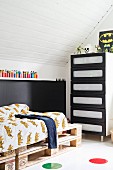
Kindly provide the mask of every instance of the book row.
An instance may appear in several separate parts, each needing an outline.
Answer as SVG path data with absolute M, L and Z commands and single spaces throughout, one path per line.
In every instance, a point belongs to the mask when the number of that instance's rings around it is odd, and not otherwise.
M 17 78 L 38 78 L 38 73 L 34 71 L 22 71 L 14 70 L 8 71 L 10 70 L 0 70 L 0 77 L 4 77 Z

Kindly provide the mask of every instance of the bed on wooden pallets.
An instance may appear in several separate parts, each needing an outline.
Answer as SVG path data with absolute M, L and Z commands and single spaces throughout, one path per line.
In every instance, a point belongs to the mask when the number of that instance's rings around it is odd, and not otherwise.
M 69 141 L 72 141 L 71 145 L 76 147 L 76 142 L 80 143 L 81 141 L 81 129 L 80 125 L 77 126 L 69 125 L 66 118 L 64 114 L 60 112 L 49 112 L 41 113 L 29 111 L 29 107 L 25 104 L 12 104 L 12 105 L 0 107 L 0 160 L 0 170 L 11 169 L 15 169 L 15 165 L 16 166 L 16 170 L 21 169 L 27 166 L 29 166 L 35 162 L 37 162 L 36 158 L 40 158 L 42 156 L 52 155 L 53 151 L 55 154 L 62 145 L 62 142 L 66 141 L 66 137 L 68 137 L 63 134 L 65 133 L 62 134 L 65 130 L 72 129 L 71 133 L 73 134 L 71 135 L 76 135 L 78 132 L 79 139 L 75 140 L 75 137 L 71 139 L 68 138 Z M 47 137 L 48 137 L 46 125 L 45 125 L 44 121 L 40 120 L 34 119 L 33 120 L 24 118 L 24 119 L 15 118 L 15 114 L 30 114 L 28 113 L 33 113 L 31 114 L 46 116 L 51 118 L 55 121 L 58 137 L 59 135 L 63 135 L 63 141 L 61 138 L 61 143 L 59 143 L 57 149 L 48 149 Z M 78 131 L 75 130 L 78 128 Z M 75 143 L 72 142 L 75 141 Z
M 0 170 L 15 170 L 23 169 L 26 167 L 49 158 L 56 155 L 60 153 L 68 150 L 69 146 L 78 146 L 81 142 L 81 126 L 76 124 L 70 125 L 72 124 L 67 123 L 66 114 L 66 81 L 43 81 L 37 80 L 39 81 L 25 80 L 7 80 L 0 80 L 0 140 Z M 26 112 L 29 112 L 29 107 L 33 114 L 41 114 L 45 116 L 48 116 L 53 118 L 56 124 L 57 132 L 58 145 L 56 149 L 48 149 L 48 138 L 47 129 L 43 120 L 39 120 L 19 119 L 15 118 L 14 114 L 26 114 Z M 10 104 L 13 103 L 25 103 L 28 105 L 22 104 Z M 65 145 L 67 141 L 69 145 Z
M 1 139 L 0 152 L 4 152 L 16 149 L 19 147 L 21 147 L 35 143 L 47 138 L 47 129 L 45 124 L 44 121 L 36 119 L 32 119 L 34 120 L 24 118 L 24 119 L 15 118 L 15 114 L 27 114 L 31 113 L 37 115 L 47 116 L 52 118 L 55 122 L 57 130 L 57 132 L 61 131 L 67 127 L 68 125 L 67 120 L 64 114 L 59 112 L 51 112 L 41 113 L 29 111 L 29 107 L 25 104 L 12 104 L 12 105 L 0 107 L 0 129 Z

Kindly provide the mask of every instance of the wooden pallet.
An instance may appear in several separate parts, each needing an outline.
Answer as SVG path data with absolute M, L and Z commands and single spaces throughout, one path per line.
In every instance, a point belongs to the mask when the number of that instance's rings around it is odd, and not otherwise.
M 10 151 L 0 154 L 0 170 L 15 170 L 15 150 L 11 151 Z
M 23 147 L 20 148 L 16 150 L 16 170 L 19 170 L 24 169 L 24 168 L 35 164 L 50 158 L 53 156 L 55 156 L 61 153 L 64 153 L 64 151 L 72 149 L 73 147 L 77 147 L 81 144 L 81 140 L 82 132 L 81 134 L 82 128 L 82 126 L 78 124 L 69 124 L 69 126 L 63 130 L 65 131 L 63 132 L 58 133 L 58 145 L 57 149 L 48 149 L 48 144 L 43 142 L 38 143 L 31 145 Z
M 63 132 L 62 131 L 58 133 L 58 145 L 57 149 L 48 149 L 48 144 L 46 141 L 46 140 L 30 145 L 18 148 L 18 149 L 0 154 L 0 170 L 18 170 L 22 169 L 22 170 L 28 166 L 29 166 L 33 165 L 37 163 L 45 160 L 63 153 L 73 149 L 74 147 L 78 147 L 81 143 L 82 133 L 81 134 L 82 128 L 83 127 L 79 124 L 69 124 L 68 127 L 65 128 Z

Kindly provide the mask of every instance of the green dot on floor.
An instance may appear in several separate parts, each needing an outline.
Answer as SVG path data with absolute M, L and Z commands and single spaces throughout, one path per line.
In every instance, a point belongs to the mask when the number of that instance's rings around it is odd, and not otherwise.
M 62 165 L 58 163 L 45 163 L 47 164 L 43 164 L 42 167 L 46 169 L 58 169 L 62 167 Z

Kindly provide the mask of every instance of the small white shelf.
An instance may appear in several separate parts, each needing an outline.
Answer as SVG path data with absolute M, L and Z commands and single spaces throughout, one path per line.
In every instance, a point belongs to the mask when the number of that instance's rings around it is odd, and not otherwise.
M 4 77 L 0 77 L 0 80 L 26 80 L 27 82 L 27 80 L 40 81 L 56 81 L 56 79 L 48 79 L 34 78 L 18 78 Z
M 0 77 L 1 80 L 40 80 L 37 78 L 17 78 L 5 77 Z

